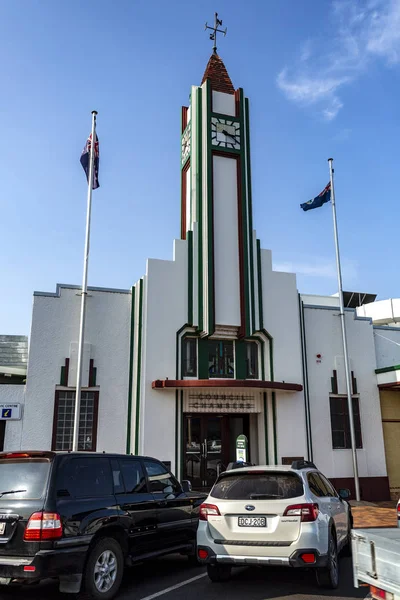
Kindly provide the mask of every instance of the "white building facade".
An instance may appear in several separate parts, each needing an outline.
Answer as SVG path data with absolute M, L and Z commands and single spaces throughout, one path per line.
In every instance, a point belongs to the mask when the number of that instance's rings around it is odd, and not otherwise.
M 212 54 L 201 84 L 191 88 L 190 106 L 182 108 L 181 141 L 181 239 L 174 242 L 173 261 L 148 259 L 146 273 L 130 290 L 90 288 L 87 306 L 79 444 L 81 449 L 152 455 L 168 463 L 180 479 L 190 479 L 195 488 L 209 488 L 220 470 L 235 458 L 235 442 L 240 433 L 248 436 L 250 462 L 261 464 L 289 463 L 297 457 L 312 460 L 336 485 L 354 489 L 338 300 L 334 297 L 299 296 L 295 275 L 272 270 L 271 251 L 262 249 L 253 227 L 250 152 L 249 102 L 241 88 L 235 90 L 220 56 Z M 55 293 L 35 293 L 26 385 L 24 390 L 22 420 L 7 423 L 5 449 L 43 449 L 66 450 L 71 448 L 75 392 L 80 299 L 78 286 L 58 285 Z M 376 336 L 371 315 L 349 309 L 346 314 L 353 387 L 353 400 L 362 495 L 369 500 L 388 499 L 389 491 L 378 379 Z M 0 403 L 7 396 L 0 386 Z M 391 336 L 400 331 L 390 327 Z

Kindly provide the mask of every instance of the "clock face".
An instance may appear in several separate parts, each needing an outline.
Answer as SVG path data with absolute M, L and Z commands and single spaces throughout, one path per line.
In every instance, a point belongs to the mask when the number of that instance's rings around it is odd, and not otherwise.
M 211 133 L 212 145 L 218 147 L 234 149 L 240 149 L 240 123 L 232 120 L 216 117 L 212 117 L 211 122 Z
M 190 155 L 191 133 L 191 128 L 190 123 L 189 123 L 184 132 L 182 136 L 181 143 L 181 159 L 182 165 L 184 165 Z

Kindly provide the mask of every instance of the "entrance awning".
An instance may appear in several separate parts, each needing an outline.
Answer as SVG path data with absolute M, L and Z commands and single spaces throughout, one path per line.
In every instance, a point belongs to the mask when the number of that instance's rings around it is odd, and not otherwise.
M 218 379 L 208 379 L 196 380 L 198 379 L 172 380 L 167 379 L 163 380 L 156 380 L 152 382 L 152 388 L 157 390 L 170 389 L 205 388 L 243 388 L 255 390 L 270 390 L 275 391 L 298 392 L 303 391 L 303 386 L 300 384 L 272 381 L 250 380 Z

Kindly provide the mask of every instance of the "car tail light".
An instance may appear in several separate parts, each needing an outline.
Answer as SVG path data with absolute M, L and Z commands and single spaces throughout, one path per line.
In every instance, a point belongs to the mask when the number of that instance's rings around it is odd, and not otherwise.
M 374 586 L 370 586 L 370 588 L 371 596 L 375 599 L 391 600 L 395 599 L 393 594 L 389 592 L 385 592 L 385 591 Z
M 210 504 L 204 503 L 200 506 L 199 519 L 203 521 L 207 521 L 209 516 L 220 516 L 220 512 L 217 506 Z
M 308 564 L 312 564 L 316 562 L 316 558 L 314 553 L 305 553 L 300 556 L 304 563 Z
M 24 541 L 37 541 L 58 539 L 62 537 L 62 528 L 60 516 L 56 513 L 40 512 L 36 512 L 31 515 L 27 524 L 24 534 Z
M 208 555 L 208 551 L 204 549 L 199 549 L 198 552 L 198 558 L 201 559 L 207 559 Z
M 301 522 L 314 522 L 317 518 L 319 513 L 319 509 L 318 504 L 297 504 L 288 506 L 285 510 L 283 516 L 297 516 L 301 518 Z
M 36 567 L 34 566 L 24 566 L 24 572 L 34 572 L 36 571 Z

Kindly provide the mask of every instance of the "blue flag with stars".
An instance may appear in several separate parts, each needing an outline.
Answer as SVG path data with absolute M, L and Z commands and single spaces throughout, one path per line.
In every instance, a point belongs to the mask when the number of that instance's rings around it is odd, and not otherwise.
M 307 202 L 300 205 L 301 208 L 305 211 L 320 207 L 331 200 L 331 184 L 330 181 L 324 189 L 318 196 L 311 200 Z

